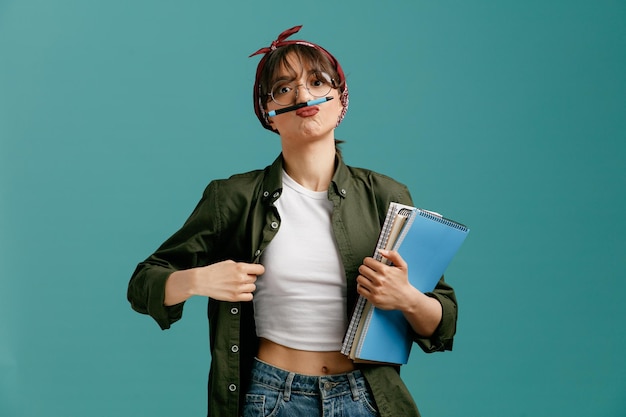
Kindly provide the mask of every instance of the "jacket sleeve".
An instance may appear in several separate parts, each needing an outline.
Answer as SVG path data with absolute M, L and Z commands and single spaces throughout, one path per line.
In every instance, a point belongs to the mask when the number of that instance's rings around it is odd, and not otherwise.
M 172 272 L 206 265 L 210 262 L 206 255 L 213 252 L 215 242 L 220 232 L 219 211 L 217 193 L 217 184 L 213 181 L 206 189 L 202 198 L 191 215 L 180 229 L 166 241 L 151 255 L 137 266 L 131 277 L 128 287 L 127 296 L 132 308 L 139 313 L 150 315 L 162 329 L 166 329 L 182 317 L 184 303 L 172 306 L 164 306 L 165 290 L 165 284 Z
M 435 289 L 431 292 L 426 293 L 427 296 L 434 298 L 439 301 L 442 307 L 442 318 L 439 325 L 431 337 L 426 338 L 414 333 L 413 339 L 425 352 L 430 353 L 439 351 L 452 350 L 453 344 L 453 339 L 456 332 L 456 325 L 458 316 L 456 295 L 452 287 L 446 283 L 443 276 L 442 276 Z

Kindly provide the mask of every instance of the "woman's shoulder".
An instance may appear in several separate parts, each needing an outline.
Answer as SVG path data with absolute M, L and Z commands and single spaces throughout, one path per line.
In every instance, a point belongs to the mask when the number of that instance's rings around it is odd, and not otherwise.
M 236 173 L 226 178 L 216 179 L 212 180 L 206 187 L 204 192 L 205 196 L 210 194 L 226 200 L 233 198 L 253 198 L 265 190 L 272 192 L 281 185 L 281 168 L 275 163 L 262 169 L 255 169 L 245 172 Z
M 406 189 L 406 185 L 400 181 L 397 180 L 386 174 L 370 169 L 360 167 L 348 166 L 347 167 L 356 183 L 362 183 L 369 186 L 378 186 L 386 188 L 390 187 L 394 189 Z
M 247 172 L 237 173 L 225 178 L 212 179 L 207 186 L 205 192 L 225 194 L 249 193 L 259 187 L 259 184 L 263 182 L 264 174 L 264 170 L 260 169 L 256 169 Z
M 371 178 L 376 180 L 381 181 L 398 184 L 398 185 L 402 185 L 401 183 L 390 176 L 380 172 L 371 169 L 360 167 L 351 166 L 347 166 L 350 171 L 352 172 L 355 177 Z
M 375 195 L 377 200 L 386 201 L 393 201 L 405 204 L 411 204 L 412 200 L 408 187 L 402 182 L 395 179 L 390 176 L 371 169 L 351 166 L 346 166 L 350 174 L 352 181 L 354 187 Z

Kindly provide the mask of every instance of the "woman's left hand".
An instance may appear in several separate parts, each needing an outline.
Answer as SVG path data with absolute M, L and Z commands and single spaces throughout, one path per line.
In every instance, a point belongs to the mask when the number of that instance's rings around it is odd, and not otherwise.
M 357 278 L 357 291 L 371 302 L 375 307 L 385 310 L 404 310 L 409 307 L 405 305 L 411 298 L 411 293 L 419 291 L 409 283 L 408 276 L 408 266 L 401 256 L 397 252 L 380 250 L 381 255 L 385 258 L 389 260 L 392 265 L 388 265 L 371 257 L 365 258 L 363 263 L 359 268 L 360 275 Z
M 385 310 L 398 310 L 402 312 L 415 332 L 425 337 L 430 337 L 435 331 L 441 321 L 443 312 L 441 304 L 437 300 L 426 295 L 410 284 L 408 277 L 408 265 L 396 251 L 380 251 L 381 255 L 394 265 L 388 265 L 371 257 L 366 258 L 359 268 L 360 274 L 357 278 L 357 291 L 371 302 L 375 307 Z

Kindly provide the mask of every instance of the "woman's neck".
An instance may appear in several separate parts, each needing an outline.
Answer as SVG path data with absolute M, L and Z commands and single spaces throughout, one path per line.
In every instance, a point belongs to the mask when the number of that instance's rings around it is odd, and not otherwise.
M 327 190 L 335 170 L 335 145 L 333 140 L 332 147 L 324 143 L 311 144 L 304 149 L 300 147 L 297 149 L 293 149 L 283 146 L 283 152 L 284 168 L 289 176 L 305 188 L 315 191 L 323 191 Z

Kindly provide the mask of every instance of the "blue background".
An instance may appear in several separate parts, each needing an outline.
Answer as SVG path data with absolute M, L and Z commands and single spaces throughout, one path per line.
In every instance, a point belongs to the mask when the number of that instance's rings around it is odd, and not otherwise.
M 435 210 L 470 226 L 472 232 L 446 274 L 460 300 L 459 328 L 453 351 L 429 356 L 416 349 L 402 373 L 424 416 L 626 416 L 626 313 L 625 294 L 626 204 L 626 2 L 617 0 L 487 1 L 326 1 L 306 2 L 115 0 L 0 0 L 0 416 L 204 416 L 209 359 L 205 299 L 189 300 L 183 320 L 165 333 L 149 318 L 132 312 L 125 298 L 127 282 L 135 266 L 183 223 L 210 180 L 270 164 L 280 149 L 277 137 L 261 128 L 252 111 L 251 89 L 258 59 L 247 55 L 270 43 L 284 28 L 304 24 L 297 37 L 319 43 L 333 52 L 347 72 L 351 102 L 347 118 L 337 131 L 347 163 L 381 171 L 409 185 L 417 206 Z

